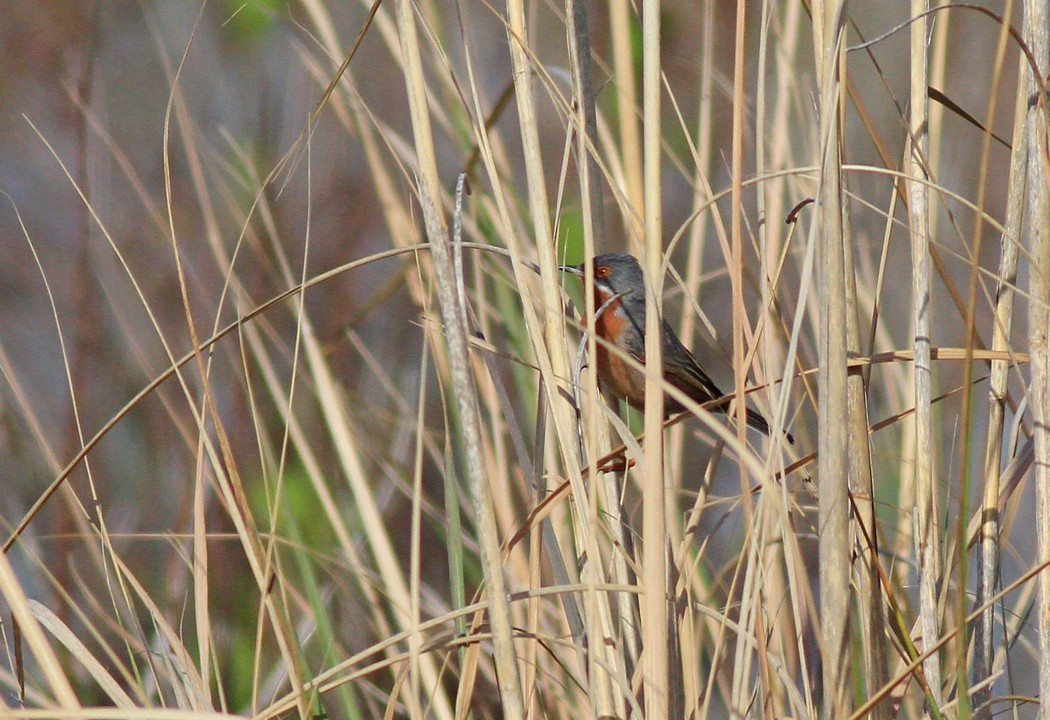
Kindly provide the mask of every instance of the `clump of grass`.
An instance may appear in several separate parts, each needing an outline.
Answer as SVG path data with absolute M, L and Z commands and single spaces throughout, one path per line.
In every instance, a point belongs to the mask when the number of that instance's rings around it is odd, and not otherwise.
M 1023 716 L 1050 686 L 1045 558 L 1050 557 L 1046 344 L 1050 256 L 1046 192 L 1046 7 L 1032 0 L 1010 18 L 967 7 L 888 9 L 851 19 L 840 6 L 739 5 L 731 18 L 716 4 L 531 5 L 366 3 L 337 18 L 318 3 L 168 17 L 146 6 L 142 26 L 168 90 L 151 109 L 160 149 L 126 144 L 105 94 L 118 66 L 106 53 L 85 56 L 86 80 L 71 89 L 79 160 L 65 158 L 55 129 L 27 118 L 53 177 L 70 188 L 85 264 L 75 305 L 59 278 L 69 273 L 20 201 L 12 224 L 38 273 L 19 290 L 50 322 L 35 329 L 60 387 L 0 333 L 13 474 L 0 576 L 8 663 L 0 673 L 11 715 L 206 715 L 384 717 L 987 717 L 1008 708 Z M 649 307 L 678 330 L 722 387 L 764 412 L 775 432 L 763 438 L 665 388 L 654 361 L 646 371 L 651 399 L 670 391 L 691 413 L 665 424 L 657 402 L 640 417 L 605 404 L 596 388 L 595 302 L 556 270 L 605 250 L 639 255 L 653 292 Z M 290 83 L 274 89 L 291 121 L 273 135 L 225 127 L 200 103 L 221 78 L 247 93 L 250 77 L 216 62 L 215 44 L 246 56 L 281 57 Z M 111 39 L 110 18 L 100 14 L 84 33 Z M 89 338 L 110 338 L 119 358 L 99 353 Z M 38 397 L 65 408 L 57 421 L 43 412 Z M 977 38 L 964 59 L 953 50 L 959 37 Z

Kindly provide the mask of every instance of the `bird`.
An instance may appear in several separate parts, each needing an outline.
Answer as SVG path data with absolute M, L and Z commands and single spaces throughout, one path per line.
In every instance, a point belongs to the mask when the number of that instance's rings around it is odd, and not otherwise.
M 592 261 L 594 302 L 596 309 L 605 307 L 595 319 L 596 334 L 609 344 L 617 347 L 640 364 L 645 365 L 645 338 L 646 316 L 645 280 L 639 261 L 630 254 L 607 253 L 595 256 Z M 731 398 L 724 395 L 667 323 L 663 321 L 661 346 L 664 366 L 663 379 L 698 404 L 718 402 L 713 408 L 725 413 Z M 598 343 L 596 362 L 600 390 L 609 398 L 625 400 L 632 407 L 644 412 L 645 390 L 645 373 L 625 360 L 620 354 L 610 351 L 606 343 Z M 764 416 L 748 407 L 745 420 L 749 426 L 767 435 L 771 434 L 770 425 Z M 665 393 L 664 404 L 664 418 L 684 412 L 686 408 L 679 402 Z M 585 279 L 585 264 L 560 266 L 559 270 Z M 787 432 L 786 438 L 793 444 L 795 439 Z

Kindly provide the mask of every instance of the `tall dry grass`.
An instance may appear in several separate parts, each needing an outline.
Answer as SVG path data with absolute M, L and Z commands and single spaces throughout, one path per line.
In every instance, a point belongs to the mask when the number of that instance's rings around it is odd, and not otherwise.
M 994 7 L 824 3 L 574 3 L 361 2 L 350 9 L 307 0 L 294 6 L 202 7 L 194 17 L 140 8 L 166 87 L 151 115 L 161 144 L 145 149 L 121 134 L 105 93 L 120 92 L 102 51 L 82 57 L 80 82 L 67 83 L 75 160 L 63 128 L 27 114 L 24 126 L 76 216 L 82 255 L 56 253 L 19 200 L 4 217 L 12 262 L 33 263 L 23 294 L 50 319 L 32 330 L 49 359 L 40 368 L 0 325 L 9 494 L 4 500 L 2 703 L 7 717 L 493 717 L 1045 717 L 1050 684 L 1050 458 L 1047 327 L 1050 293 L 1045 0 Z M 658 356 L 657 317 L 669 320 L 724 389 L 764 412 L 775 431 L 764 438 L 668 388 L 650 361 L 644 416 L 608 406 L 597 393 L 594 299 L 556 268 L 610 250 L 639 255 L 649 282 L 648 357 Z M 283 131 L 267 137 L 222 126 L 199 101 L 211 82 L 251 83 L 252 74 L 207 61 L 244 12 L 267 33 L 267 62 L 284 63 Z M 686 420 L 662 423 L 661 387 L 691 410 Z M 111 39 L 104 11 L 83 32 Z M 104 362 L 91 341 L 113 343 Z

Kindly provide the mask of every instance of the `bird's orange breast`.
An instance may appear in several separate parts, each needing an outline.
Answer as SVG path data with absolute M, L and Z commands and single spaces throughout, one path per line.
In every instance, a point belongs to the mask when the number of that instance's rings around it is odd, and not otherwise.
M 625 399 L 633 405 L 640 407 L 644 404 L 645 390 L 645 375 L 631 365 L 617 353 L 611 351 L 602 343 L 598 343 L 596 359 L 601 388 L 606 394 Z M 621 300 L 614 300 L 596 319 L 595 327 L 597 335 L 612 345 L 625 349 L 625 333 L 636 332 L 620 304 Z M 596 304 L 599 308 L 605 299 L 600 291 L 596 291 Z

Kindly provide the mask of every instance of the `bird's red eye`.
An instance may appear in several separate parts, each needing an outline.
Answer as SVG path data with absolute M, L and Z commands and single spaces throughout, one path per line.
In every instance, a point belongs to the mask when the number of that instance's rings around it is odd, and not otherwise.
M 594 273 L 596 277 L 601 278 L 607 278 L 611 274 L 611 270 L 609 266 L 602 265 L 596 268 Z

